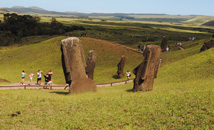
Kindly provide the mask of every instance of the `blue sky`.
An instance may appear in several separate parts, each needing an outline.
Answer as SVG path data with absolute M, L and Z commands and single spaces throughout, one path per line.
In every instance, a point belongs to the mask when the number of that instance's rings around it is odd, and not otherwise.
M 99 0 L 0 0 L 0 7 L 5 7 L 22 6 L 26 7 L 33 6 L 37 6 L 45 9 L 51 11 L 57 11 L 61 12 L 70 11 L 75 11 L 83 13 L 91 13 L 95 12 L 100 13 L 145 13 L 166 14 L 172 14 L 179 15 L 177 14 L 186 15 L 210 15 L 214 16 L 214 0 L 131 0 L 127 1 L 123 0 L 107 0 L 103 1 Z

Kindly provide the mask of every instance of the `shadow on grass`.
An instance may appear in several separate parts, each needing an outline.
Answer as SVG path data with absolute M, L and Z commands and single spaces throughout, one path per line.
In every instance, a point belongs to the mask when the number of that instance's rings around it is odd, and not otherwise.
M 127 90 L 125 91 L 127 92 L 134 92 L 133 89 L 129 89 Z
M 120 76 L 116 75 L 111 76 L 115 79 L 119 79 L 119 77 Z
M 68 95 L 70 93 L 68 92 L 64 92 L 58 91 L 54 91 L 49 93 L 55 93 L 61 95 Z

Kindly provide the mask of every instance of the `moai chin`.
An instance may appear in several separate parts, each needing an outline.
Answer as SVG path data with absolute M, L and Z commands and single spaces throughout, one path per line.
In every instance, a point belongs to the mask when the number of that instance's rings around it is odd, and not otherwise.
M 86 65 L 86 74 L 89 76 L 87 77 L 93 80 L 94 74 L 94 70 L 96 62 L 97 56 L 97 55 L 96 51 L 92 50 L 91 49 L 88 55 L 88 59 Z
M 165 52 L 167 47 L 168 38 L 165 36 L 164 36 L 161 44 L 161 48 L 162 52 Z
M 75 37 L 70 37 L 61 41 L 62 60 L 62 66 L 63 68 L 66 81 L 66 83 L 69 83 L 70 85 L 69 93 L 76 93 L 88 91 L 96 91 L 96 85 L 94 81 L 88 78 L 88 77 L 85 70 L 86 64 L 85 62 L 83 48 L 81 43 L 79 39 Z
M 161 48 L 159 46 L 155 45 L 148 45 L 144 52 L 144 59 L 142 63 L 137 67 L 133 70 L 133 72 L 136 76 L 134 80 L 134 84 L 133 91 L 149 91 L 153 89 L 154 78 L 157 78 L 157 75 L 160 63 L 160 58 Z
M 125 62 L 126 59 L 124 55 L 120 58 L 122 59 L 120 61 L 117 65 L 118 68 L 117 73 L 118 78 L 121 78 L 125 75 L 123 71 L 124 70 Z

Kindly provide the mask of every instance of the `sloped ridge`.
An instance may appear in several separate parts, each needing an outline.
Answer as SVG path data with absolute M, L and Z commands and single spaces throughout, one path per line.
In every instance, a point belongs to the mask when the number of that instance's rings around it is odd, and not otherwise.
M 202 25 L 209 26 L 214 26 L 214 20 L 207 22 Z
M 214 60 L 213 62 L 214 56 L 214 50 L 213 48 L 204 52 L 200 53 L 194 55 L 178 61 L 165 66 L 160 69 L 159 78 L 167 82 L 185 82 L 191 80 L 198 80 L 212 78 L 214 77 Z

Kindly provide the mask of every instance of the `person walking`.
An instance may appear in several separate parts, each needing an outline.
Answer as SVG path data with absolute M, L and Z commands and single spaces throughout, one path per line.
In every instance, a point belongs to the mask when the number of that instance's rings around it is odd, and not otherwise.
M 41 83 L 41 72 L 42 71 L 38 70 L 37 75 L 37 85 L 39 85 L 40 87 Z
M 127 76 L 127 79 L 128 81 L 130 76 L 131 78 L 131 72 L 129 70 L 126 72 Z
M 138 47 L 138 51 L 141 51 L 141 45 L 139 43 Z
M 23 70 L 21 74 L 22 75 L 21 78 L 22 78 L 21 83 L 23 86 L 25 77 L 26 74 L 24 70 Z
M 45 89 L 47 89 L 49 86 L 49 89 L 52 89 L 52 82 L 51 77 L 48 71 L 46 75 L 44 75 L 43 71 L 42 74 L 43 75 L 45 79 L 45 83 L 43 87 Z
M 28 85 L 32 85 L 32 81 L 33 77 L 34 76 L 33 71 L 32 71 L 29 76 L 30 80 L 30 84 Z

